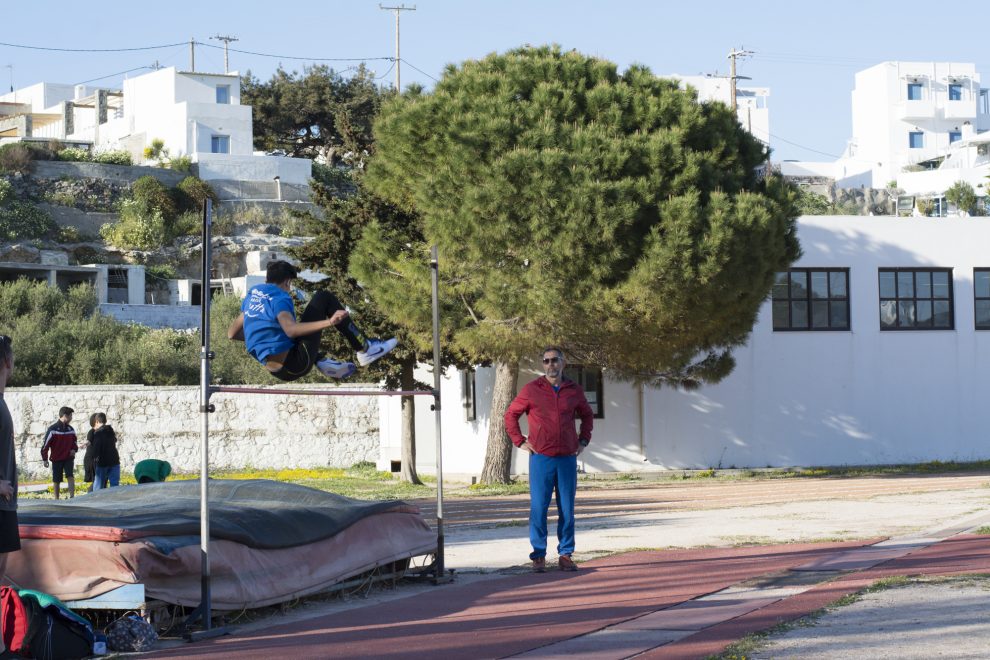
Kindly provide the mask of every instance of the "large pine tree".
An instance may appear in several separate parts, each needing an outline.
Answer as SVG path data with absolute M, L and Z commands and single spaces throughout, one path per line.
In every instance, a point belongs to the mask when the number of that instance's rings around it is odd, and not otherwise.
M 730 349 L 745 342 L 776 271 L 787 267 L 798 256 L 793 189 L 762 171 L 768 156 L 765 146 L 741 128 L 732 111 L 720 103 L 698 103 L 693 94 L 637 65 L 620 74 L 611 62 L 552 47 L 520 49 L 449 67 L 431 94 L 415 90 L 386 103 L 375 125 L 376 151 L 365 182 L 373 192 L 420 217 L 422 240 L 373 222 L 365 231 L 352 264 L 380 304 L 399 322 L 422 331 L 425 320 L 413 306 L 430 282 L 421 264 L 429 243 L 440 245 L 446 325 L 456 349 L 497 366 L 484 483 L 508 480 L 510 449 L 500 417 L 514 394 L 519 360 L 550 344 L 560 344 L 579 361 L 601 365 L 610 377 L 648 383 L 690 386 L 719 381 L 734 367 Z

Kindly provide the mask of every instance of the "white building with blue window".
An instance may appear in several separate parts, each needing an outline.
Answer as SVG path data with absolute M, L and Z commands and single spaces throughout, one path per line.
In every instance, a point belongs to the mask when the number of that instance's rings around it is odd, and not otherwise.
M 783 173 L 790 175 L 820 175 L 835 179 L 838 187 L 885 188 L 892 182 L 909 194 L 940 193 L 957 181 L 966 181 L 975 188 L 990 174 L 990 156 L 987 151 L 988 135 L 981 135 L 990 129 L 990 90 L 981 86 L 980 75 L 972 63 L 888 61 L 856 73 L 852 96 L 852 135 L 841 158 L 831 163 L 782 163 Z
M 805 216 L 797 224 L 803 255 L 788 272 L 780 273 L 747 343 L 733 352 L 738 366 L 723 382 L 694 391 L 643 388 L 612 380 L 593 365 L 570 365 L 596 411 L 594 440 L 579 462 L 587 472 L 828 465 L 865 465 L 983 459 L 990 457 L 990 378 L 990 218 L 907 218 L 847 216 Z M 493 372 L 481 367 L 474 372 L 451 375 L 443 383 L 444 469 L 456 473 L 479 474 L 484 460 Z M 382 402 L 382 469 L 399 459 L 399 401 Z M 430 402 L 417 402 L 418 470 L 428 474 L 435 459 Z M 515 451 L 514 472 L 526 472 L 526 457 Z M 520 385 L 540 374 L 535 364 L 520 375 Z
M 145 161 L 144 150 L 160 139 L 171 157 L 188 157 L 198 165 L 199 177 L 208 180 L 274 181 L 277 177 L 281 184 L 306 186 L 311 174 L 311 162 L 307 159 L 254 154 L 253 146 L 252 107 L 240 104 L 240 79 L 238 74 L 185 72 L 169 67 L 125 79 L 121 90 L 48 83 L 41 83 L 0 96 L 0 144 L 6 139 L 58 139 L 71 144 L 91 145 L 94 151 L 121 150 L 129 152 L 135 164 Z

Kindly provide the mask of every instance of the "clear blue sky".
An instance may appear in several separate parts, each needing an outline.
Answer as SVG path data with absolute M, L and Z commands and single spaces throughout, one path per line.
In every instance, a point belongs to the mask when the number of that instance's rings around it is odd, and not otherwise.
M 658 74 L 727 73 L 729 49 L 743 47 L 757 54 L 741 63 L 738 73 L 750 77 L 749 85 L 770 88 L 770 120 L 774 159 L 828 160 L 841 153 L 850 132 L 850 96 L 855 72 L 886 60 L 975 62 L 985 87 L 990 86 L 990 52 L 982 35 L 990 24 L 990 3 L 968 0 L 946 3 L 913 1 L 835 0 L 828 2 L 749 0 L 642 1 L 638 0 L 421 0 L 404 3 L 417 11 L 402 12 L 401 33 L 402 82 L 431 85 L 446 65 L 527 44 L 553 43 L 614 61 L 621 68 L 640 62 Z M 32 2 L 5 2 L 0 14 L 0 42 L 46 48 L 81 49 L 123 49 L 195 41 L 221 46 L 211 35 L 230 35 L 239 39 L 230 48 L 279 55 L 274 58 L 231 52 L 231 69 L 267 79 L 279 64 L 299 71 L 314 58 L 365 58 L 386 84 L 395 78 L 384 58 L 394 55 L 394 14 L 379 9 L 379 3 L 365 0 L 282 1 L 243 0 L 236 2 L 173 0 L 154 4 L 106 0 L 93 4 L 36 0 Z M 119 87 L 123 71 L 158 63 L 188 69 L 188 44 L 159 49 L 109 53 L 60 52 L 0 46 L 0 89 L 24 87 L 40 81 L 76 83 L 109 76 L 94 84 Z M 223 72 L 223 50 L 202 46 L 196 49 L 196 70 Z M 327 62 L 340 71 L 352 62 Z

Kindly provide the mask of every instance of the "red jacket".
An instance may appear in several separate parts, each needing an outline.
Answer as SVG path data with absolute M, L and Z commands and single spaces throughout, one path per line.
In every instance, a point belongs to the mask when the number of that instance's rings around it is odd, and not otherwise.
M 48 462 L 50 454 L 50 461 L 63 461 L 74 457 L 74 453 L 78 450 L 76 434 L 72 426 L 59 420 L 47 429 L 41 452 L 42 459 Z
M 573 381 L 564 379 L 558 393 L 544 376 L 524 385 L 522 390 L 509 406 L 504 416 L 507 431 L 514 445 L 519 447 L 527 440 L 538 454 L 549 456 L 565 456 L 577 454 L 579 438 L 590 441 L 593 427 L 593 412 L 587 401 L 581 388 Z M 522 435 L 519 424 L 519 418 L 526 413 L 530 430 L 528 438 Z M 580 434 L 576 433 L 574 419 L 581 419 Z

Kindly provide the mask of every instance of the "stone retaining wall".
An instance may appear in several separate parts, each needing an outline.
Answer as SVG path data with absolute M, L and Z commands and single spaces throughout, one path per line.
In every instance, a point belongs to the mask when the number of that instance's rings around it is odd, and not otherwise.
M 327 397 L 280 395 L 241 395 L 217 393 L 210 398 L 217 411 L 209 416 L 210 469 L 346 467 L 361 461 L 377 461 L 379 452 L 379 410 L 377 397 Z M 200 464 L 201 424 L 198 387 L 155 387 L 116 385 L 8 388 L 4 397 L 13 417 L 18 466 L 24 478 L 45 478 L 51 473 L 41 462 L 40 450 L 45 429 L 56 420 L 59 407 L 67 405 L 76 410 L 72 424 L 82 441 L 85 437 L 91 412 L 105 412 L 117 435 L 123 473 L 131 472 L 136 462 L 148 457 L 168 460 L 176 472 L 198 473 Z M 81 452 L 76 463 L 78 473 L 82 470 Z M 306 389 L 334 389 L 309 384 Z

